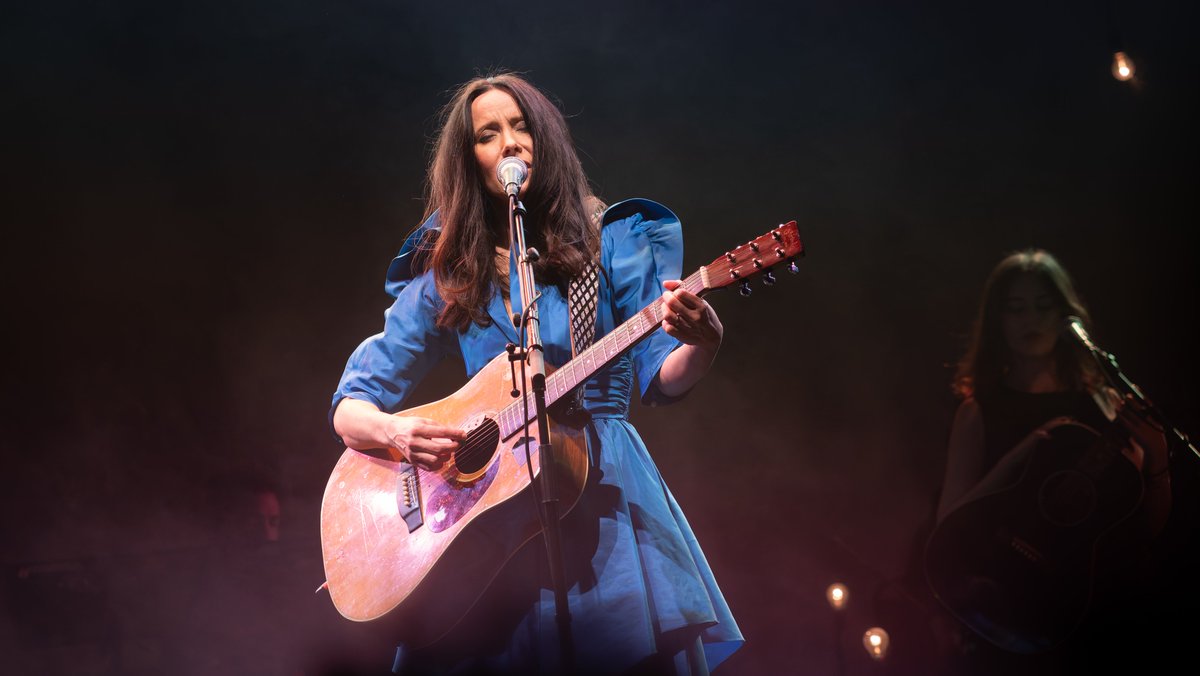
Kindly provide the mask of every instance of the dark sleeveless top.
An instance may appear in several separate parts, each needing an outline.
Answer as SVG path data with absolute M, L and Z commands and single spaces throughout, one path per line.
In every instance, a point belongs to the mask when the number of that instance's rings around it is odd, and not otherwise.
M 1021 392 L 1002 385 L 993 390 L 976 396 L 983 419 L 985 439 L 984 472 L 989 470 L 1016 445 L 1035 429 L 1054 418 L 1066 416 L 1103 433 L 1111 424 L 1089 392 L 1076 391 L 1040 393 Z

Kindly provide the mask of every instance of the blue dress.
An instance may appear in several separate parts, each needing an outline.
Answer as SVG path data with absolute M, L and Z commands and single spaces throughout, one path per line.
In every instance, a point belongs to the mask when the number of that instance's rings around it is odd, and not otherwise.
M 577 664 L 583 673 L 619 673 L 636 665 L 661 673 L 705 674 L 739 648 L 744 641 L 691 529 L 627 415 L 633 388 L 651 405 L 670 402 L 655 386 L 655 377 L 666 358 L 680 343 L 659 329 L 586 383 L 584 405 L 592 416 L 586 433 L 592 469 L 582 499 L 563 520 L 563 545 Z M 440 358 L 457 353 L 471 377 L 517 338 L 500 293 L 494 294 L 489 305 L 490 326 L 472 325 L 464 332 L 437 329 L 436 317 L 442 305 L 431 272 L 411 276 L 408 265 L 422 229 L 436 227 L 436 214 L 413 236 L 389 269 L 387 289 L 397 298 L 385 315 L 384 331 L 365 340 L 351 355 L 333 400 L 334 407 L 345 397 L 367 400 L 387 412 L 402 410 L 408 393 Z M 513 558 L 475 609 L 448 640 L 442 652 L 447 662 L 485 667 L 496 673 L 552 673 L 557 651 L 554 601 L 544 561 L 544 547 L 538 537 Z M 603 217 L 601 263 L 608 277 L 600 283 L 597 340 L 662 295 L 664 280 L 681 278 L 682 237 L 679 219 L 664 206 L 645 200 L 629 200 L 610 207 Z M 571 358 L 567 302 L 555 287 L 540 286 L 539 311 L 547 362 L 559 366 Z

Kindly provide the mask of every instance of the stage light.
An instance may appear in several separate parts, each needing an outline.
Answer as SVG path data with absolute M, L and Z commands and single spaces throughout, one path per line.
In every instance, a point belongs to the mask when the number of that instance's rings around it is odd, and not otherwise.
M 1114 52 L 1112 67 L 1112 71 L 1113 77 L 1120 81 L 1129 81 L 1134 77 L 1135 69 L 1134 63 L 1125 52 L 1121 51 Z
M 827 588 L 826 595 L 827 600 L 832 608 L 836 611 L 842 609 L 848 600 L 848 590 L 842 583 L 834 583 Z
M 889 643 L 889 638 L 888 634 L 884 629 L 877 627 L 872 627 L 865 632 L 863 636 L 863 644 L 865 649 L 870 657 L 877 661 L 881 661 L 885 658 Z

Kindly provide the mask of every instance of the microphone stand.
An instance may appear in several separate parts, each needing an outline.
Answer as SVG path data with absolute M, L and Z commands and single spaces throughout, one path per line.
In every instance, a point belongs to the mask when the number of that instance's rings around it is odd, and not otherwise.
M 541 470 L 538 482 L 534 486 L 536 496 L 540 492 L 539 516 L 541 520 L 554 595 L 560 650 L 561 674 L 574 674 L 574 647 L 561 544 L 560 513 L 559 499 L 555 478 L 557 463 L 550 437 L 545 393 L 546 377 L 543 347 L 540 336 L 539 320 L 536 302 L 537 297 L 532 264 L 538 255 L 536 250 L 526 247 L 524 224 L 525 209 L 518 199 L 516 187 L 506 187 L 509 194 L 509 222 L 512 251 L 517 253 L 517 273 L 522 303 L 520 323 L 524 325 L 521 331 L 526 343 L 510 354 L 510 359 L 523 359 L 532 371 L 530 380 L 534 397 L 538 434 L 538 448 Z M 521 396 L 527 411 L 528 399 L 524 389 L 526 380 L 523 376 Z
M 1187 435 L 1172 424 L 1165 414 L 1150 400 L 1145 396 L 1141 389 L 1122 372 L 1115 355 L 1102 349 L 1077 330 L 1077 335 L 1094 357 L 1112 387 L 1137 402 L 1137 412 L 1158 426 L 1165 435 L 1169 429 L 1168 441 L 1169 445 L 1168 460 L 1168 470 L 1171 461 L 1175 456 L 1175 448 L 1187 448 L 1195 458 L 1200 461 L 1200 451 L 1192 444 Z

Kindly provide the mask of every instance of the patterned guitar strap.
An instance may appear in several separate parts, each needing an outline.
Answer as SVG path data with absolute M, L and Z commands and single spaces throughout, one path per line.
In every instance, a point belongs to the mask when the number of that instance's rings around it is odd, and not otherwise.
M 589 261 L 582 272 L 571 280 L 568 286 L 568 299 L 572 356 L 577 356 L 594 343 L 598 311 L 598 297 L 600 277 L 604 272 L 597 259 Z M 588 415 L 583 406 L 584 384 L 580 383 L 573 393 L 566 411 L 566 418 L 575 419 Z M 607 206 L 597 198 L 593 197 L 588 200 L 593 224 L 598 230 L 601 226 L 601 219 Z

